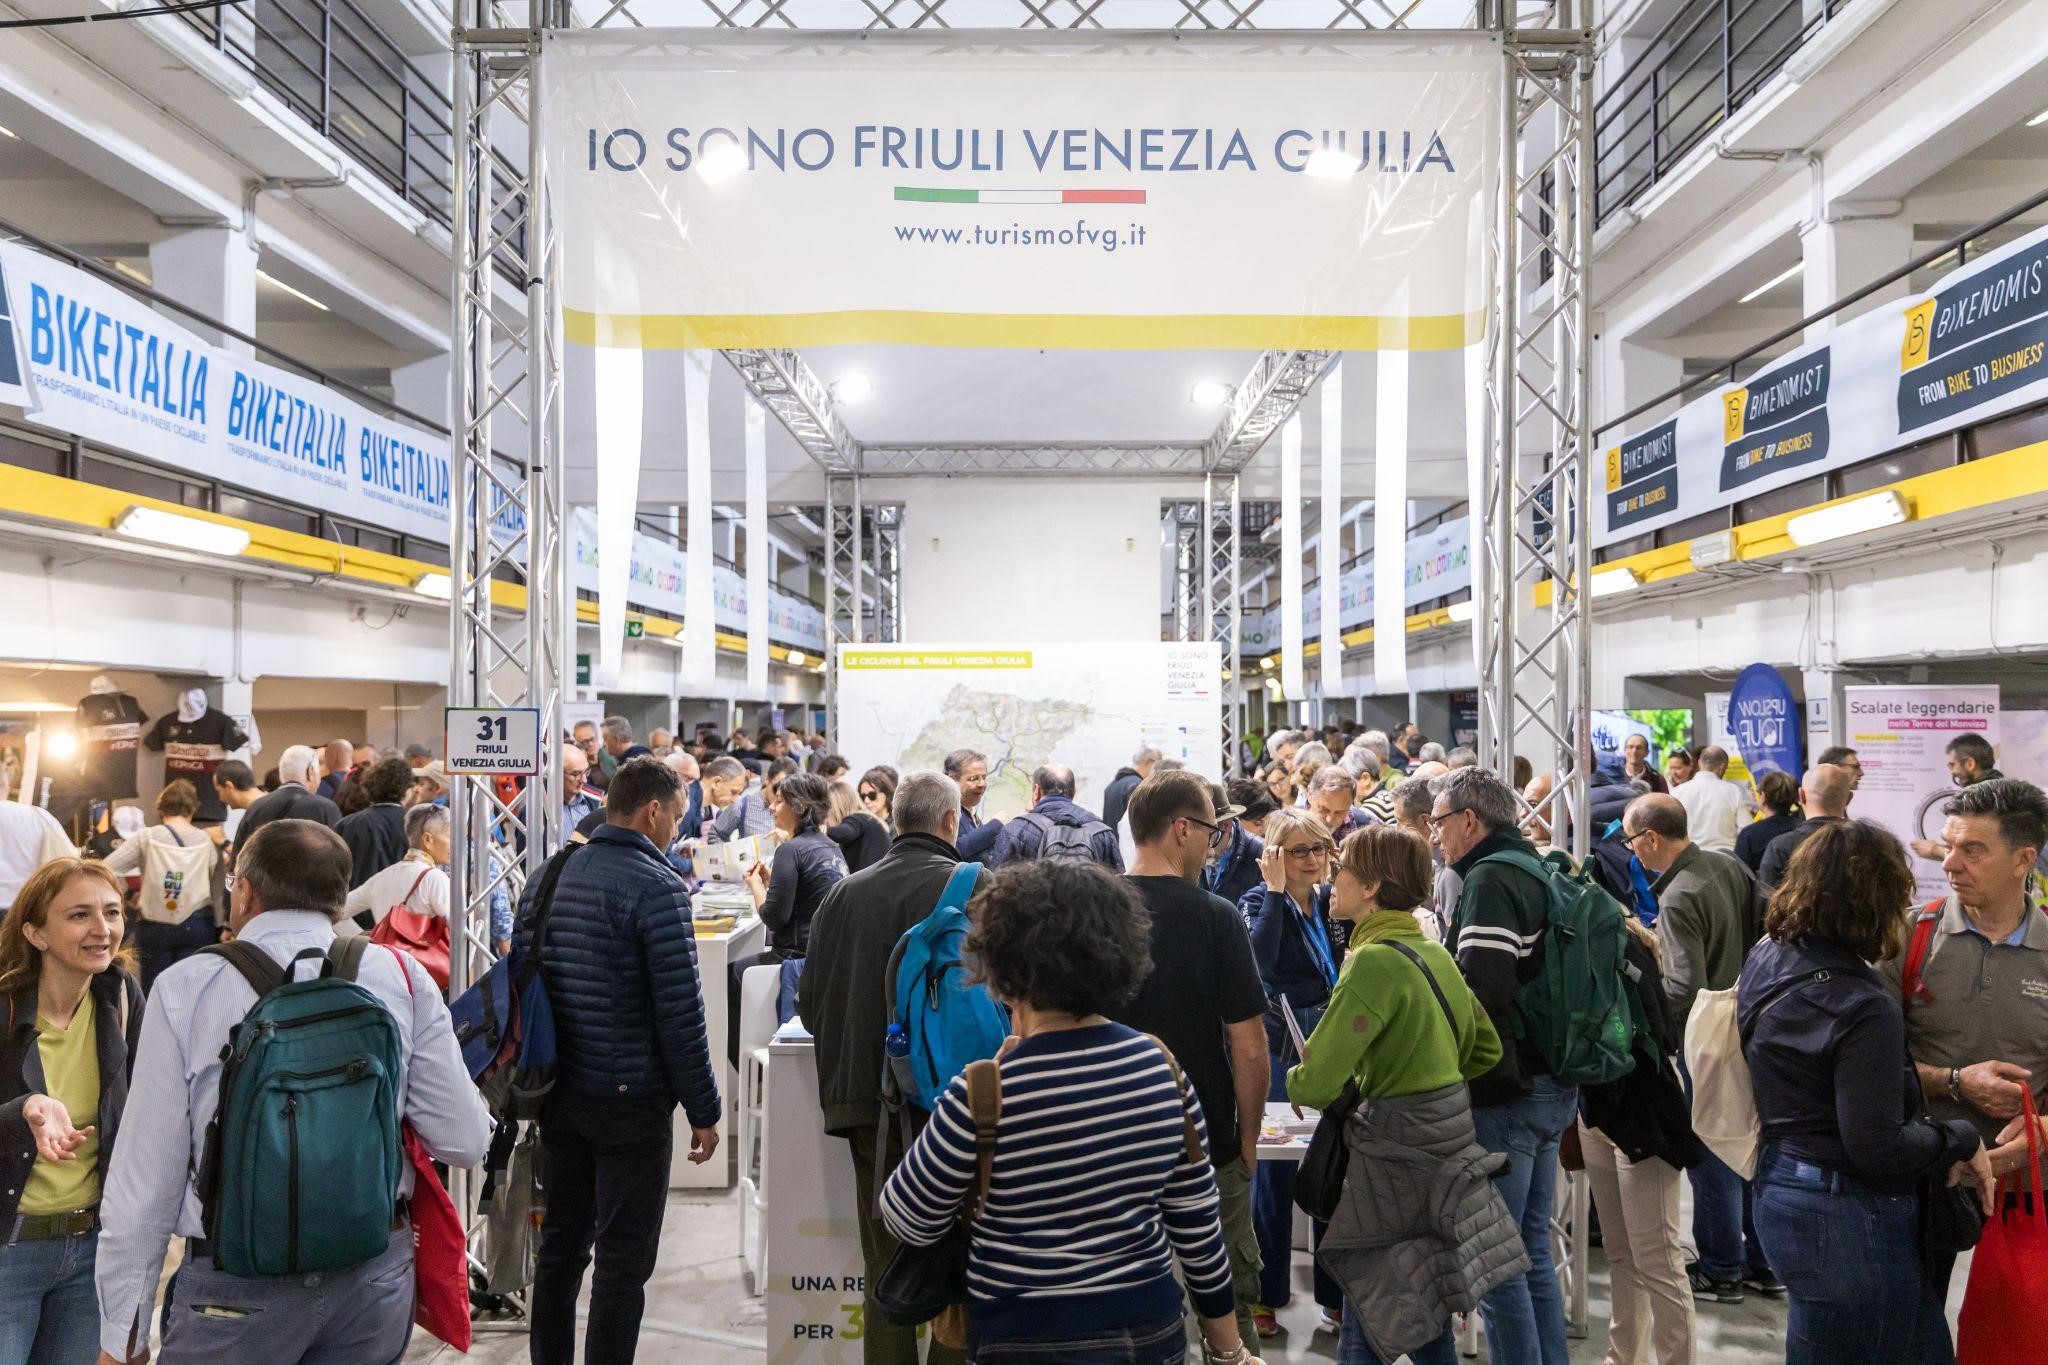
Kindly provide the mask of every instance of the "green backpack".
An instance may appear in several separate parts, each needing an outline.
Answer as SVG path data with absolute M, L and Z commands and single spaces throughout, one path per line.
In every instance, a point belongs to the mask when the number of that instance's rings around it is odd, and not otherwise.
M 253 943 L 230 942 L 201 950 L 227 958 L 257 992 L 257 998 L 223 1049 L 218 1110 L 208 1128 L 198 1186 L 205 1231 L 216 1267 L 236 1277 L 272 1277 L 343 1268 L 364 1262 L 384 1251 L 390 1239 L 402 1164 L 398 1092 L 402 1053 L 398 1024 L 386 1006 L 355 980 L 368 940 L 339 938 L 325 954 L 310 949 L 293 959 L 324 958 L 321 976 L 300 982 Z
M 1517 849 L 1490 854 L 1480 861 L 1513 867 L 1543 880 L 1547 895 L 1546 938 L 1542 970 L 1517 993 L 1517 1034 L 1534 1041 L 1558 1082 L 1576 1085 L 1605 1084 L 1627 1075 L 1634 1067 L 1633 1039 L 1642 1022 L 1640 1004 L 1631 998 L 1625 954 L 1628 938 L 1623 909 L 1605 890 L 1567 864 L 1545 860 Z

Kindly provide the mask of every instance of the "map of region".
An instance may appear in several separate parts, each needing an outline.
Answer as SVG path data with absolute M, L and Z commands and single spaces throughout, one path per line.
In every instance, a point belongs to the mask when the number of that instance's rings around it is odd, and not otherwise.
M 957 684 L 947 693 L 936 718 L 925 725 L 901 756 L 904 770 L 939 769 L 948 753 L 965 747 L 987 754 L 989 785 L 987 800 L 993 810 L 1022 809 L 1026 804 L 1036 768 L 1052 760 L 1057 749 L 1092 713 L 1085 703 L 978 690 Z

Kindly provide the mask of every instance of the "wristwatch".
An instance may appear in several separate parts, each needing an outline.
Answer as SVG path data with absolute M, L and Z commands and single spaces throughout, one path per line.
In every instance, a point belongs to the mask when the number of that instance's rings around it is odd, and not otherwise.
M 1961 1068 L 1952 1066 L 1949 1070 L 1947 1087 L 1951 1098 L 1960 1103 L 1963 1099 L 1961 1088 Z

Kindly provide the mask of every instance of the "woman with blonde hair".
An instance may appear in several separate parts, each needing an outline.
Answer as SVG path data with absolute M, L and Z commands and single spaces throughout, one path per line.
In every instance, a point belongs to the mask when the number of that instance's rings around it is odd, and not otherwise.
M 1268 1003 L 1265 1021 L 1271 1064 L 1270 1100 L 1284 1100 L 1286 1067 L 1296 1056 L 1286 1021 L 1290 1013 L 1304 1036 L 1313 1031 L 1337 983 L 1346 940 L 1330 918 L 1329 865 L 1334 846 L 1326 826 L 1304 809 L 1289 807 L 1274 811 L 1266 820 L 1265 843 L 1258 862 L 1261 881 L 1240 899 Z M 1275 1312 L 1292 1298 L 1293 1165 L 1287 1163 L 1261 1162 L 1253 1182 L 1253 1219 L 1263 1263 L 1260 1302 L 1254 1305 L 1253 1318 L 1262 1336 L 1278 1332 Z M 1324 1328 L 1335 1331 L 1341 1314 L 1342 1292 L 1318 1265 L 1315 1274 L 1315 1298 L 1324 1311 Z
M 168 783 L 155 798 L 160 823 L 144 829 L 107 855 L 106 866 L 116 874 L 139 873 L 139 916 L 133 944 L 139 955 L 141 988 L 148 993 L 160 971 L 217 941 L 228 906 L 215 903 L 214 892 L 222 854 L 208 833 L 192 823 L 201 806 L 193 783 L 181 778 Z
M 842 778 L 830 780 L 828 792 L 828 809 L 824 826 L 825 832 L 841 849 L 850 872 L 858 872 L 878 861 L 890 849 L 890 829 L 877 817 L 864 809 L 854 784 Z
M 66 856 L 46 863 L 28 878 L 0 926 L 0 999 L 5 999 L 6 1031 L 0 1038 L 0 1224 L 13 1230 L 0 1249 L 0 1365 L 90 1365 L 98 1359 L 99 1313 L 94 1277 L 101 1189 L 126 1097 L 130 1064 L 139 1035 L 143 1000 L 123 954 L 122 880 L 104 864 Z

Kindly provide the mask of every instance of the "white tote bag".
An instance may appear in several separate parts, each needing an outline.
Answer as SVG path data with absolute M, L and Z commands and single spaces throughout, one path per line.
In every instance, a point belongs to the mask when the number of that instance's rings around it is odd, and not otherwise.
M 211 903 L 212 875 L 219 852 L 204 834 L 180 840 L 173 830 L 160 826 L 139 837 L 147 839 L 141 863 L 139 901 L 142 917 L 155 923 L 177 924 Z
M 1697 995 L 1685 1029 L 1684 1056 L 1692 1083 L 1691 1113 L 1694 1132 L 1711 1151 L 1746 1181 L 1754 1176 L 1761 1130 L 1750 1072 L 1743 1051 L 1737 1015 L 1736 987 L 1722 990 L 1703 990 Z

